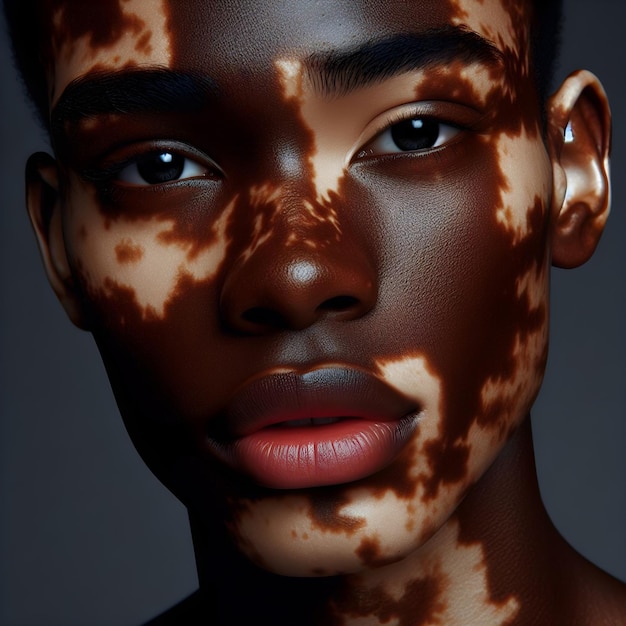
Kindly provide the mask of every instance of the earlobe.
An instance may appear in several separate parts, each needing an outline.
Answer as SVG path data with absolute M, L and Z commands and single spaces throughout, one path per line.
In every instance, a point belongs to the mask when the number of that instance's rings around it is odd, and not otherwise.
M 38 242 L 47 276 L 52 287 L 71 320 L 78 327 L 86 329 L 86 325 L 81 304 L 81 299 L 68 261 L 63 230 L 58 165 L 50 155 L 41 152 L 31 155 L 26 165 L 26 201 L 29 214 Z
M 609 159 L 611 126 L 610 112 L 606 95 L 597 78 L 587 71 L 579 71 L 569 76 L 550 101 L 548 110 L 549 120 L 549 141 L 554 174 L 553 183 L 553 194 L 552 259 L 555 266 L 569 268 L 581 265 L 591 257 L 601 236 L 609 211 L 610 199 Z

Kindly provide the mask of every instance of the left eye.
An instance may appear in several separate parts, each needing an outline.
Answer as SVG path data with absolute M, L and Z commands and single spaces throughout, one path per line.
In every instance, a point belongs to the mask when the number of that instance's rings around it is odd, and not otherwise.
M 184 179 L 205 176 L 210 170 L 206 167 L 178 153 L 164 150 L 148 152 L 137 157 L 129 164 L 120 170 L 117 175 L 118 180 L 134 185 L 156 185 Z
M 415 152 L 426 151 L 443 145 L 455 136 L 460 131 L 457 127 L 440 122 L 435 119 L 423 117 L 415 117 L 395 123 L 378 135 L 358 152 L 357 157 L 363 157 L 404 152 Z

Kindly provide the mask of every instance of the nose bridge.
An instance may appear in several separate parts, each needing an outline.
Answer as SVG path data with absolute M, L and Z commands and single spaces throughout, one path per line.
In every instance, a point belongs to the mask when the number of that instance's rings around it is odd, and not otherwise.
M 269 241 L 276 252 L 279 248 L 288 248 L 295 257 L 303 251 L 321 250 L 341 241 L 343 234 L 337 210 L 330 202 L 316 198 L 311 185 L 304 184 L 302 177 L 295 177 L 278 185 L 268 183 L 250 188 L 248 201 L 242 208 L 252 221 L 252 231 L 242 243 L 240 258 L 247 259 L 257 252 L 257 248 Z
M 255 213 L 253 232 L 242 253 L 229 269 L 223 285 L 220 303 L 222 314 L 228 326 L 240 332 L 256 334 L 281 329 L 302 329 L 327 318 L 347 320 L 361 317 L 375 305 L 377 291 L 377 279 L 374 265 L 352 233 L 343 231 L 339 210 L 332 203 L 315 198 L 312 187 L 302 184 L 301 179 L 288 181 L 278 188 L 262 187 L 251 191 L 249 209 Z
M 281 228 L 286 239 L 285 243 L 290 246 L 307 248 L 312 250 L 325 248 L 340 243 L 343 237 L 342 229 L 337 210 L 331 202 L 315 197 L 314 189 L 308 193 L 302 192 L 297 185 L 288 184 L 278 210 L 278 217 Z

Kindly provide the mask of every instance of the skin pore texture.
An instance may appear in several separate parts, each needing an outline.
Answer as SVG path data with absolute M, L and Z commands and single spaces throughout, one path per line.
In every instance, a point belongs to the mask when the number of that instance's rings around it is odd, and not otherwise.
M 596 79 L 584 72 L 572 76 L 551 101 L 545 127 L 529 58 L 530 5 L 510 0 L 285 3 L 187 2 L 183 11 L 171 1 L 121 0 L 85 10 L 79 1 L 44 2 L 53 27 L 48 71 L 56 162 L 40 154 L 30 160 L 29 204 L 52 283 L 74 323 L 94 333 L 130 436 L 149 467 L 189 507 L 201 587 L 194 606 L 224 623 L 262 622 L 336 625 L 615 624 L 626 608 L 623 589 L 568 548 L 553 529 L 541 505 L 535 481 L 528 413 L 540 386 L 547 355 L 549 265 L 576 266 L 591 256 L 607 215 L 608 109 Z M 292 423 L 310 418 L 340 420 L 315 426 Z M 573 140 L 563 140 L 569 123 Z

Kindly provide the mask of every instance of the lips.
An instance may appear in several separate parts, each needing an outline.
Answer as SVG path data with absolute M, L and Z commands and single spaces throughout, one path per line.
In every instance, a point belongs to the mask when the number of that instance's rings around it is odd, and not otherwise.
M 298 374 L 293 372 L 272 374 L 252 380 L 235 393 L 223 413 L 213 423 L 207 440 L 209 451 L 232 469 L 262 486 L 278 489 L 293 489 L 338 484 L 355 481 L 375 473 L 390 464 L 410 439 L 417 425 L 418 409 L 416 405 L 374 376 L 353 368 L 331 367 Z

